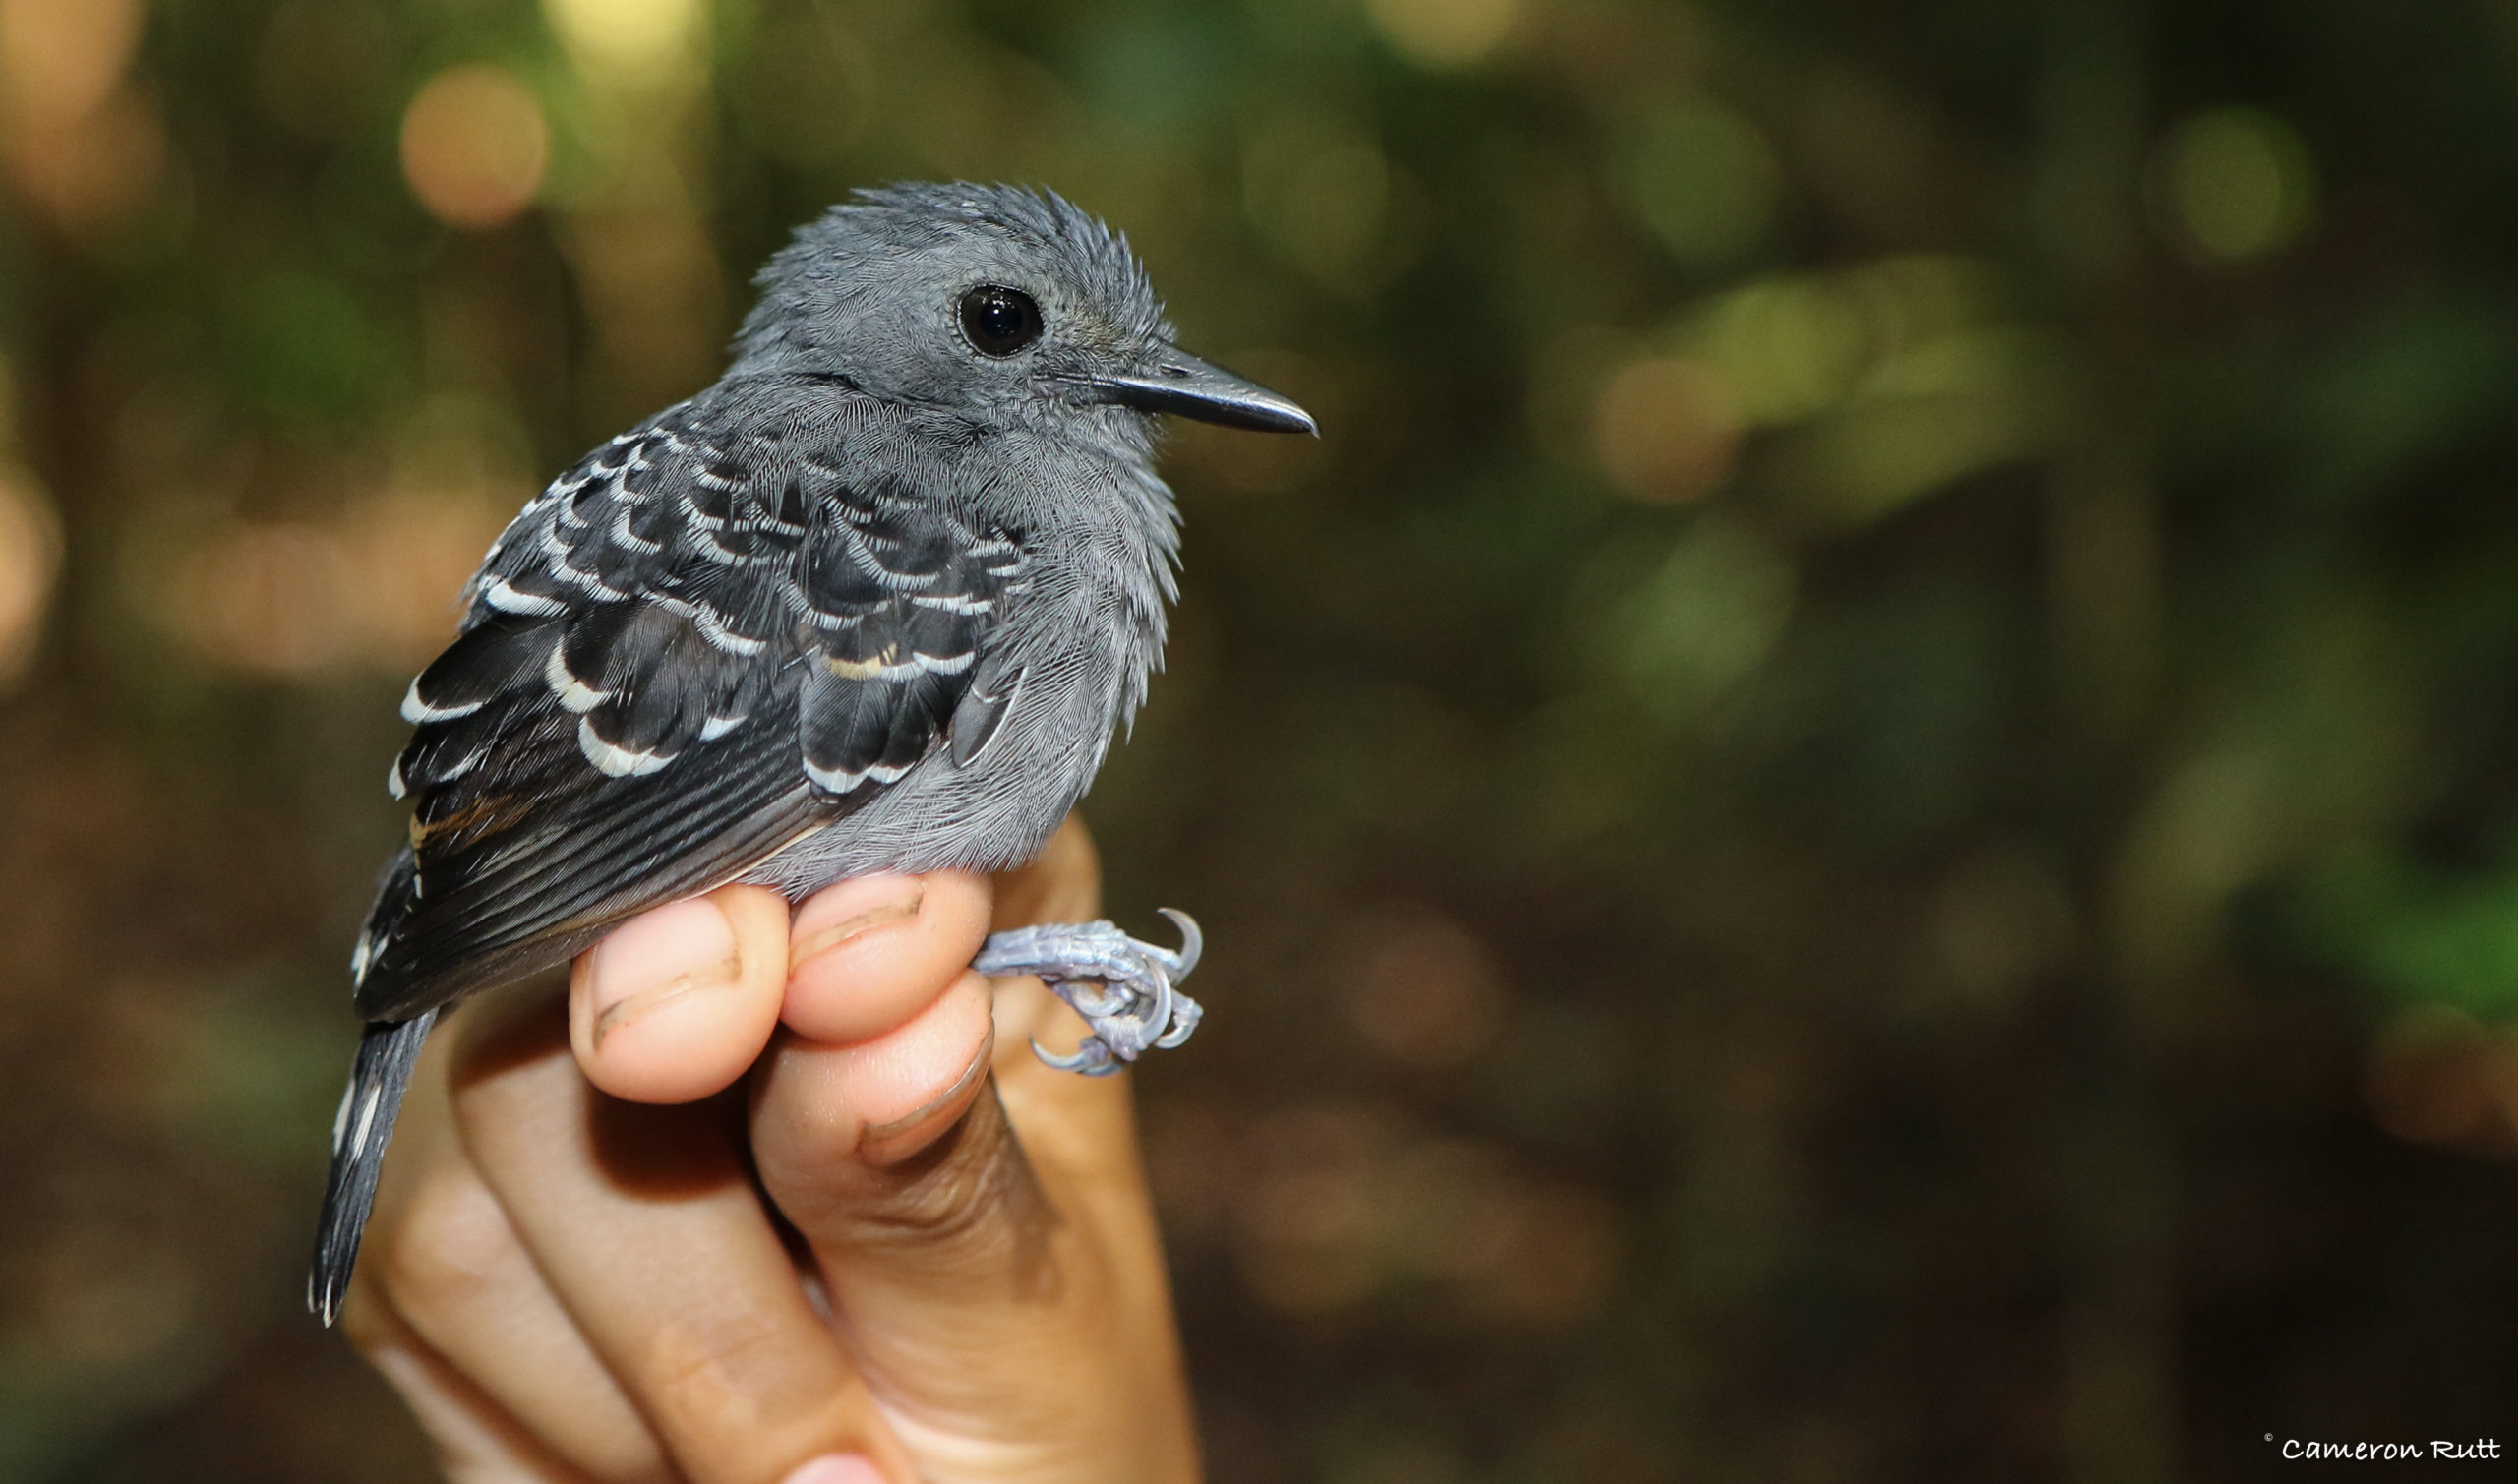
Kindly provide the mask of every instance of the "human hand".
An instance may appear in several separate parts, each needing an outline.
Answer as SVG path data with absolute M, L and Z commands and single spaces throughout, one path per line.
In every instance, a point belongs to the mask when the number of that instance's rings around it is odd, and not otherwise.
M 344 1318 L 349 1336 L 404 1395 L 458 1480 L 830 1484 L 1194 1480 L 1197 1466 L 1169 1302 L 1123 1077 L 1085 1079 L 1041 1066 L 1028 1040 L 1071 1048 L 1081 1025 L 1033 979 L 988 982 L 967 967 L 989 928 L 1097 916 L 1099 872 L 1089 839 L 1072 819 L 1032 866 L 992 879 L 955 872 L 845 881 L 790 911 L 774 892 L 736 886 L 628 921 L 575 965 L 565 1022 L 548 996 L 512 995 L 468 1004 L 433 1041 L 414 1078 Z

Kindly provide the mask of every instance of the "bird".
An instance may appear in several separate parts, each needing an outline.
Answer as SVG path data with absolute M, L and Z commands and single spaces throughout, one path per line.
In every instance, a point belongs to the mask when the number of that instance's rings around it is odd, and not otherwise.
M 566 962 L 626 917 L 732 882 L 766 884 L 793 899 L 864 873 L 1003 869 L 1033 858 L 1082 796 L 1159 669 L 1178 562 L 1178 512 L 1154 463 L 1161 414 L 1262 432 L 1319 434 L 1315 419 L 1289 399 L 1186 352 L 1126 238 L 1050 190 L 958 181 L 864 189 L 804 226 L 764 265 L 721 380 L 599 446 L 531 499 L 497 538 L 462 594 L 457 637 L 410 683 L 400 712 L 414 729 L 387 783 L 411 809 L 407 842 L 385 870 L 350 963 L 363 1036 L 337 1117 L 307 1300 L 327 1327 L 339 1315 L 401 1098 L 431 1027 L 457 1000 Z M 1044 1059 L 1094 1076 L 1189 1036 L 1201 1011 L 1178 987 L 1202 947 L 1194 920 L 1166 909 L 1183 937 L 1177 951 L 1129 937 L 1109 921 L 1029 927 L 989 936 L 974 965 L 987 974 L 1039 974 L 1091 1029 L 1074 1055 Z

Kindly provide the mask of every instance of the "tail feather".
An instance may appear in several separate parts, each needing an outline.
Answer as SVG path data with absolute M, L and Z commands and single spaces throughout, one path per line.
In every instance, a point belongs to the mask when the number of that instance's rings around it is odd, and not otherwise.
M 309 1308 L 329 1327 L 335 1321 L 345 1294 L 375 1196 L 380 1169 L 414 1066 L 439 1011 L 434 1008 L 399 1024 L 372 1023 L 367 1027 L 333 1129 L 330 1169 L 308 1289 Z

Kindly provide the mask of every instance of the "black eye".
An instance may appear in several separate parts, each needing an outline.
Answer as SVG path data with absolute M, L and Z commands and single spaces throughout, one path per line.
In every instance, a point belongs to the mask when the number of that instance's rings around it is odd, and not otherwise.
M 961 324 L 972 344 L 985 354 L 1000 357 L 1010 355 L 1037 340 L 1044 329 L 1039 307 L 1031 297 L 1015 289 L 985 284 L 966 293 L 960 303 Z

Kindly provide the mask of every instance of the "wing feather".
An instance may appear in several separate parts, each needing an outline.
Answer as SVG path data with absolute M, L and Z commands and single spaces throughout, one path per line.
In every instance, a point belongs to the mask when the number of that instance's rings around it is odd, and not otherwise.
M 842 819 L 952 742 L 956 715 L 1005 607 L 1024 586 L 1018 549 L 1006 533 L 969 528 L 904 483 L 896 461 L 838 446 L 800 461 L 799 414 L 741 416 L 695 401 L 616 439 L 552 484 L 501 537 L 473 587 L 464 633 L 413 683 L 404 710 L 416 728 L 393 775 L 414 805 L 408 868 L 389 872 L 361 942 L 358 1009 L 371 1020 L 398 1020 L 572 956 L 622 917 L 731 880 L 805 833 Z

